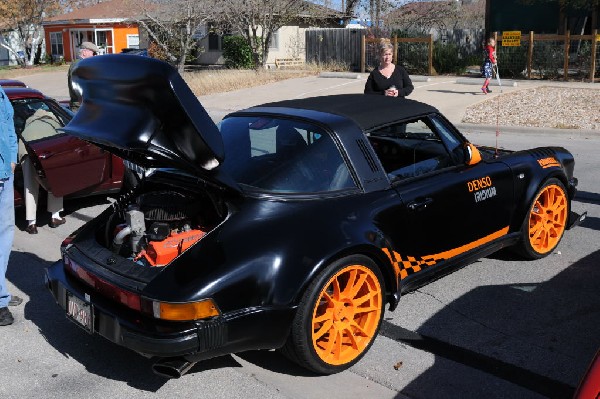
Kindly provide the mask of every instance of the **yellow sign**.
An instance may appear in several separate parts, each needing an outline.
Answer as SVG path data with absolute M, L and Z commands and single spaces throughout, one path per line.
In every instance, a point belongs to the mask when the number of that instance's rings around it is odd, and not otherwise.
M 506 31 L 502 33 L 502 46 L 519 46 L 521 45 L 520 40 L 521 42 L 521 31 Z

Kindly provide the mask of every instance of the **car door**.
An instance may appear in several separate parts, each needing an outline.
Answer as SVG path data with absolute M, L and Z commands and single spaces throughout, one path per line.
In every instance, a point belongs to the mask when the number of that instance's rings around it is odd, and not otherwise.
M 513 210 L 513 182 L 510 169 L 503 163 L 494 160 L 481 162 L 471 166 L 465 164 L 462 139 L 452 132 L 444 120 L 434 116 L 407 123 L 390 136 L 381 136 L 375 147 L 398 195 L 398 206 L 388 210 L 382 222 L 387 236 L 391 239 L 395 260 L 399 261 L 400 277 L 410 279 L 411 275 L 443 263 L 470 250 L 486 244 L 508 232 L 508 227 Z M 389 159 L 392 153 L 397 155 L 395 165 Z M 397 157 L 406 159 L 401 162 Z
M 23 140 L 28 153 L 37 171 L 40 184 L 48 191 L 59 197 L 68 195 L 101 184 L 108 176 L 109 171 L 110 154 L 89 143 L 56 130 L 56 134 L 38 139 L 28 140 Z M 13 101 L 13 107 L 15 111 L 15 127 L 20 139 L 27 120 L 36 110 L 41 109 L 51 113 L 63 126 L 68 123 L 72 115 L 64 110 L 52 100 L 48 99 L 30 98 L 32 99 L 20 99 Z

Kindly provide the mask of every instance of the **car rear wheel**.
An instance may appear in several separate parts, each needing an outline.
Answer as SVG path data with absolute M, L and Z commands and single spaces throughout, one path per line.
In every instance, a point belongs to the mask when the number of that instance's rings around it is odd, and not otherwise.
M 522 237 L 519 249 L 521 254 L 530 259 L 538 259 L 548 255 L 557 247 L 565 232 L 569 211 L 569 204 L 567 195 L 563 184 L 557 179 L 552 178 L 545 182 L 534 198 L 524 222 L 522 229 Z
M 288 340 L 282 351 L 286 356 L 303 367 L 321 374 L 330 374 L 342 371 L 356 363 L 367 351 L 373 342 L 379 330 L 384 311 L 384 282 L 380 271 L 373 261 L 363 256 L 351 256 L 332 263 L 313 280 L 301 302 L 294 320 Z

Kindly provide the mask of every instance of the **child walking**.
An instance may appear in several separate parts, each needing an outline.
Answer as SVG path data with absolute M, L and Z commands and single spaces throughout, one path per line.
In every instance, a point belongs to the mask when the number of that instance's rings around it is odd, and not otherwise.
M 484 94 L 487 94 L 492 92 L 488 87 L 491 78 L 493 74 L 493 65 L 496 65 L 496 53 L 495 49 L 496 43 L 494 38 L 489 38 L 484 48 L 485 57 L 484 62 L 481 68 L 482 75 L 485 79 L 484 83 L 481 89 Z

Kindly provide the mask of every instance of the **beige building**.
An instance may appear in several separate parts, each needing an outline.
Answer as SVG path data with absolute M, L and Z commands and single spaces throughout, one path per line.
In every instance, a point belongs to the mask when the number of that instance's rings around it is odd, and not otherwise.
M 308 29 L 319 28 L 339 28 L 344 27 L 339 12 L 331 10 L 329 17 L 315 18 L 311 18 L 301 17 L 287 25 L 283 26 L 276 31 L 272 39 L 267 62 L 267 67 L 275 67 L 275 59 L 305 59 L 305 33 Z M 222 36 L 212 33 L 201 33 L 197 36 L 204 51 L 197 58 L 197 63 L 208 65 L 220 65 L 225 63 L 222 53 Z

